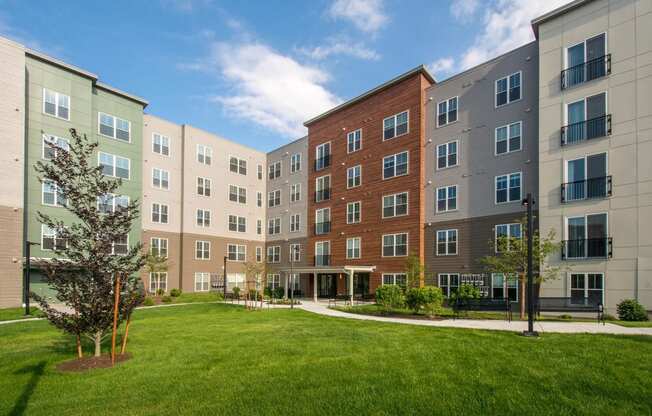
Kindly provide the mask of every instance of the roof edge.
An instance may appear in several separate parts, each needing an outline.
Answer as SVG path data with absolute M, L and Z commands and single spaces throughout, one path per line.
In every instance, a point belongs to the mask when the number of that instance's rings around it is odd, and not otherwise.
M 593 1 L 594 0 L 574 0 L 551 11 L 540 16 L 535 18 L 531 21 L 531 25 L 536 39 L 538 39 L 539 35 L 539 25 L 553 19 L 566 13 L 582 6 Z
M 121 96 L 128 99 L 143 105 L 144 108 L 148 106 L 149 102 L 143 98 L 140 97 L 133 94 L 128 93 L 104 83 L 99 81 L 95 82 L 96 87 L 100 88 Z

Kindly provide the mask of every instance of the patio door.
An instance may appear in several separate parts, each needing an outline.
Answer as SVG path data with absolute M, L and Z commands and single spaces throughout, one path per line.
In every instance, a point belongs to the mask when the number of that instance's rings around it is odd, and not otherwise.
M 576 159 L 567 161 L 567 182 L 565 200 L 570 201 L 580 200 L 590 198 L 605 197 L 607 193 L 607 155 L 605 152 Z
M 607 213 L 602 213 L 576 217 L 569 217 L 567 220 L 567 236 L 566 257 L 571 259 L 576 258 L 598 258 L 607 256 L 607 246 L 608 226 Z
M 369 273 L 354 273 L 354 295 L 365 295 L 369 293 Z M 348 285 L 348 280 L 347 282 Z M 347 292 L 348 294 L 348 289 Z M 348 279 L 348 275 L 347 278 Z
M 337 292 L 337 282 L 336 275 L 332 274 L 318 274 L 317 281 L 318 279 L 318 296 L 332 298 L 336 296 Z

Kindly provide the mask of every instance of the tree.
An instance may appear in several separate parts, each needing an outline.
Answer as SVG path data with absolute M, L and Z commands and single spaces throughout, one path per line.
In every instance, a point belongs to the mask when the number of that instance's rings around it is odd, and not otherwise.
M 492 251 L 497 254 L 482 257 L 479 261 L 488 273 L 502 274 L 506 280 L 518 278 L 519 284 L 519 302 L 521 319 L 525 318 L 525 294 L 528 259 L 527 232 L 527 218 L 525 216 L 519 221 L 520 225 L 522 238 L 514 236 L 499 236 L 496 241 L 490 240 L 489 245 Z M 538 230 L 535 230 L 533 237 L 533 260 L 535 281 L 539 285 L 545 281 L 555 279 L 559 276 L 560 268 L 548 266 L 545 260 L 552 254 L 560 250 L 561 242 L 555 242 L 555 232 L 551 229 L 545 238 L 541 238 Z
M 244 263 L 245 275 L 245 279 L 247 283 L 247 287 L 246 296 L 249 297 L 249 286 L 248 288 L 249 277 L 251 277 L 255 283 L 256 297 L 260 296 L 257 289 L 266 287 L 266 264 L 261 262 L 252 261 L 248 261 Z M 262 310 L 263 304 L 263 297 L 261 294 L 260 299 L 260 306 Z M 256 302 L 259 299 L 255 299 L 252 301 Z
M 414 254 L 410 254 L 407 258 L 405 263 L 406 283 L 406 288 L 416 287 L 420 287 L 427 278 L 428 273 L 425 266 L 421 261 L 420 257 Z
M 138 202 L 113 197 L 121 185 L 123 180 L 103 175 L 101 166 L 94 165 L 98 143 L 89 141 L 85 135 L 81 136 L 74 129 L 70 129 L 71 141 L 68 149 L 53 145 L 55 151 L 52 160 L 45 162 L 37 162 L 35 168 L 41 182 L 56 186 L 65 201 L 59 201 L 75 218 L 71 224 L 41 212 L 37 213 L 38 220 L 52 231 L 55 237 L 50 244 L 55 254 L 46 267 L 46 281 L 56 291 L 58 303 L 64 303 L 70 310 L 55 309 L 46 299 L 34 293 L 30 294 L 41 306 L 48 320 L 57 327 L 77 337 L 78 356 L 82 357 L 81 336 L 89 337 L 95 344 L 95 356 L 100 356 L 102 339 L 109 334 L 113 323 L 115 276 L 121 275 L 119 291 L 122 295 L 118 306 L 120 322 L 129 315 L 139 298 L 139 280 L 136 274 L 144 264 L 145 257 L 140 243 L 128 247 L 127 236 L 139 215 Z

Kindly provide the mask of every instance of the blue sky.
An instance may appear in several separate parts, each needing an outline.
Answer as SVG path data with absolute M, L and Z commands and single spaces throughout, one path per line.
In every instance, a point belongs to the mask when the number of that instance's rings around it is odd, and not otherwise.
M 562 4 L 568 0 L 327 0 L 295 1 L 141 0 L 101 2 L 78 0 L 0 0 L 0 34 L 95 73 L 106 83 L 146 98 L 150 103 L 147 112 L 175 122 L 191 124 L 229 139 L 266 151 L 306 134 L 303 121 L 420 64 L 426 64 L 439 80 L 534 39 L 528 23 L 531 19 Z

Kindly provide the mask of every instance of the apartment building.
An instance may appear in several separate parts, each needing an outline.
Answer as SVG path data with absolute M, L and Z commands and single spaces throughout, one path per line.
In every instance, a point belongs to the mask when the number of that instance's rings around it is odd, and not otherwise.
M 562 252 L 550 261 L 551 265 L 564 268 L 561 278 L 544 284 L 542 295 L 569 297 L 575 301 L 600 300 L 611 313 L 622 298 L 636 298 L 649 310 L 652 306 L 652 210 L 652 56 L 652 2 L 631 0 L 616 1 L 596 0 L 574 2 L 534 20 L 532 24 L 539 44 L 539 156 L 540 188 L 538 205 L 542 233 L 553 228 L 564 244 Z
M 538 194 L 538 118 L 536 109 L 538 104 L 538 57 L 537 42 L 532 42 L 432 86 L 426 90 L 425 199 L 425 263 L 427 267 L 429 283 L 439 285 L 448 296 L 461 284 L 470 283 L 480 286 L 485 295 L 497 298 L 509 297 L 516 301 L 518 294 L 516 281 L 499 275 L 488 275 L 478 260 L 483 256 L 495 254 L 497 247 L 492 243 L 500 236 L 520 237 L 522 232 L 520 222 L 525 212 L 522 200 L 528 192 Z

